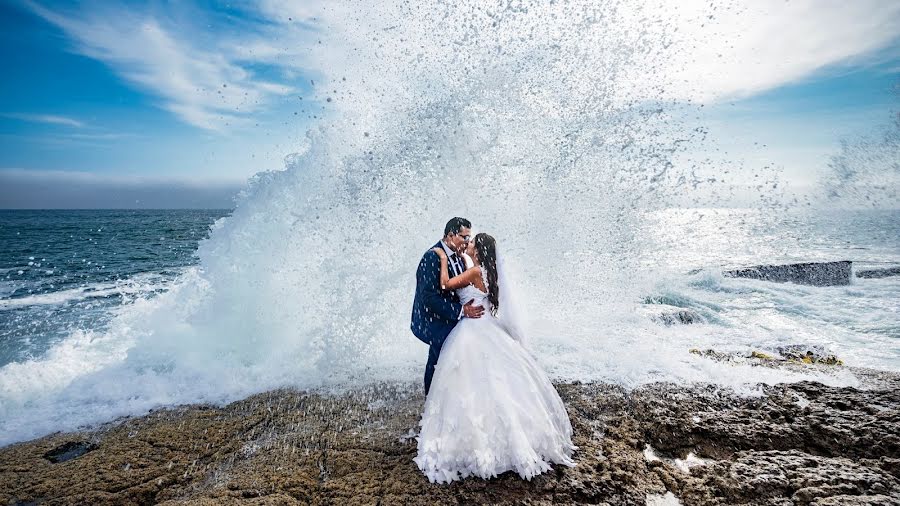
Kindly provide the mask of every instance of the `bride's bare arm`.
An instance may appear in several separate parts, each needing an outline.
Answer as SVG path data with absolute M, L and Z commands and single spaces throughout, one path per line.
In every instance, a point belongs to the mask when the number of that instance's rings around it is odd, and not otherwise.
M 443 290 L 455 290 L 472 284 L 475 280 L 480 278 L 480 271 L 478 267 L 472 267 L 461 274 L 452 278 L 449 277 L 448 260 L 446 255 L 442 248 L 435 248 L 432 250 L 436 252 L 440 259 L 440 285 Z

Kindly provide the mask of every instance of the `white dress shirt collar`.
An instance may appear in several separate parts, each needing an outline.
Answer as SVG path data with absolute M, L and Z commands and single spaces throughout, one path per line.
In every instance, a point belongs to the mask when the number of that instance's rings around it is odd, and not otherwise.
M 456 254 L 442 239 L 440 242 L 444 250 L 448 257 L 448 258 L 455 255 Z

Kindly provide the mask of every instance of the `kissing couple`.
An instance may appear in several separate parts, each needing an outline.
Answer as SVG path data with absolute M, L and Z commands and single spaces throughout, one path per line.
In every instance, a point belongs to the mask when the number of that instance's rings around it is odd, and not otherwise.
M 418 453 L 414 461 L 431 482 L 446 483 L 472 476 L 491 478 L 508 471 L 514 471 L 527 480 L 550 469 L 552 463 L 574 467 L 571 424 L 564 405 L 551 382 L 524 345 L 523 314 L 493 237 L 483 232 L 472 237 L 470 221 L 456 216 L 445 225 L 443 238 L 422 257 L 417 269 L 411 328 L 414 335 L 430 347 L 424 380 L 426 399 L 418 439 Z

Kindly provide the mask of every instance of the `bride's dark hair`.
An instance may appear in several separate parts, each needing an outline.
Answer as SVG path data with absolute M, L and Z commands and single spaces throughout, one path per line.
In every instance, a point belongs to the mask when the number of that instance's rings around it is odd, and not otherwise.
M 498 274 L 497 263 L 496 242 L 494 238 L 488 234 L 484 233 L 478 233 L 474 239 L 475 249 L 482 267 L 486 271 L 487 282 L 488 298 L 492 305 L 491 314 L 496 316 L 500 304 L 499 297 Z

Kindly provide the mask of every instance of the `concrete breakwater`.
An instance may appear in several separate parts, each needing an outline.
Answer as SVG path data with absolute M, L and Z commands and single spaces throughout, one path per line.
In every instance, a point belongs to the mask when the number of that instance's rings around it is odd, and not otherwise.
M 724 271 L 724 275 L 730 277 L 757 279 L 776 282 L 789 282 L 817 286 L 837 286 L 850 284 L 852 277 L 864 279 L 874 279 L 900 275 L 900 267 L 894 267 L 860 270 L 853 272 L 851 261 L 839 261 L 835 262 L 813 262 L 778 265 L 761 265 Z
M 870 269 L 857 271 L 854 275 L 859 278 L 874 279 L 895 276 L 900 276 L 900 267 L 889 267 L 891 268 Z
M 725 271 L 724 276 L 757 279 L 776 282 L 789 282 L 817 286 L 825 286 L 846 285 L 850 283 L 852 272 L 852 261 L 839 261 L 837 262 L 822 262 L 800 263 L 781 265 L 762 265 L 739 269 Z

